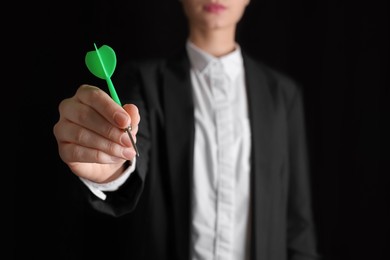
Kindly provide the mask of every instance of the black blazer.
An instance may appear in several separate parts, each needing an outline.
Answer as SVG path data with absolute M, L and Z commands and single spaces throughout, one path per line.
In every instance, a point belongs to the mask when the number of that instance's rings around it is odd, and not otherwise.
M 123 243 L 119 248 L 132 259 L 188 259 L 190 248 L 191 175 L 193 167 L 194 128 L 193 103 L 189 69 L 191 65 L 184 49 L 167 59 L 127 63 L 112 78 L 123 103 L 135 103 L 140 109 L 141 120 L 136 141 L 141 155 L 136 159 L 137 169 L 119 191 L 109 193 L 105 201 L 100 200 L 86 190 L 88 201 L 98 211 L 119 218 L 121 223 L 118 232 Z M 301 91 L 295 83 L 287 77 L 254 60 L 244 52 L 244 62 L 248 96 L 252 137 L 251 204 L 251 259 L 267 260 L 302 259 L 317 259 L 315 236 L 311 208 L 309 175 L 302 96 Z

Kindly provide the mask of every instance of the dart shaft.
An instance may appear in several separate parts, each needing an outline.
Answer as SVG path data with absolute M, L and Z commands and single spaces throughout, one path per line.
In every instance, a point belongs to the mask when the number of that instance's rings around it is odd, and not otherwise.
M 109 91 L 112 98 L 115 102 L 121 106 L 122 106 L 119 98 L 117 94 L 111 79 L 109 78 L 106 79 Z
M 130 126 L 124 130 L 128 133 L 128 134 L 131 141 L 132 145 L 136 152 L 136 155 L 139 156 L 138 148 L 137 147 L 133 138 L 131 134 L 131 126 Z

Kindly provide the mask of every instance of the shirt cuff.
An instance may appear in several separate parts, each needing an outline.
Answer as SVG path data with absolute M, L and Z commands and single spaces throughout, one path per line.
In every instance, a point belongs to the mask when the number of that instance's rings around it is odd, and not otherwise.
M 128 178 L 135 169 L 136 162 L 136 158 L 134 158 L 131 164 L 123 173 L 120 177 L 113 181 L 106 183 L 97 183 L 81 177 L 79 177 L 82 182 L 87 186 L 94 195 L 103 200 L 105 200 L 107 196 L 104 192 L 105 191 L 114 191 L 118 189 Z

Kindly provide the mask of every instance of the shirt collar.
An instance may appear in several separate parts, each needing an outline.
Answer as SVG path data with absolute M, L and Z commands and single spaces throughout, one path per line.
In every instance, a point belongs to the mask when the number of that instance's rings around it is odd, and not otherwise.
M 232 52 L 226 55 L 219 57 L 215 57 L 207 53 L 199 48 L 189 41 L 187 41 L 187 50 L 192 67 L 200 73 L 204 73 L 209 64 L 213 62 L 221 62 L 224 71 L 227 76 L 233 81 L 243 70 L 243 64 L 241 50 L 240 46 L 236 43 L 236 49 Z

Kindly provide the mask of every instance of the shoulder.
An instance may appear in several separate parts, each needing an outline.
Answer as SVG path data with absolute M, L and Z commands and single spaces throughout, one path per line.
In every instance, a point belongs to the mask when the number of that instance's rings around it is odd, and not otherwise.
M 302 87 L 294 78 L 287 74 L 267 64 L 245 52 L 243 52 L 243 59 L 246 72 L 246 77 L 250 80 L 254 80 L 260 84 L 270 92 L 274 96 L 281 96 L 287 99 L 293 99 L 296 95 L 300 96 L 302 91 Z
M 297 82 L 289 75 L 267 64 L 245 52 L 243 52 L 243 56 L 244 64 L 248 73 L 254 73 L 258 74 L 266 80 L 269 84 L 273 85 L 277 84 L 282 86 L 294 88 L 299 87 Z

